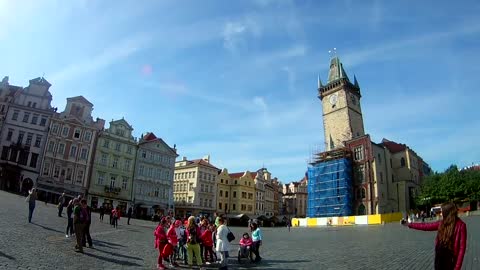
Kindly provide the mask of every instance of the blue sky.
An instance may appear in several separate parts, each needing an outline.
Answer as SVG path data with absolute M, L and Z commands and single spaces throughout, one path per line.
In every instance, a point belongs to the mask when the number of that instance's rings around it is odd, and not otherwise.
M 322 112 L 316 89 L 318 73 L 325 82 L 328 72 L 329 50 L 335 46 L 349 76 L 357 75 L 362 91 L 362 105 L 366 131 L 377 142 L 384 138 L 408 144 L 436 170 L 442 170 L 454 163 L 463 166 L 480 161 L 480 152 L 478 147 L 480 82 L 480 1 L 463 1 L 460 6 L 453 1 L 334 1 L 330 5 L 319 1 L 258 0 L 246 1 L 96 1 L 31 0 L 19 1 L 0 0 L 0 76 L 9 75 L 11 84 L 26 86 L 29 79 L 43 75 L 52 83 L 53 105 L 63 110 L 67 97 L 83 95 L 94 104 L 94 116 L 109 120 L 125 117 L 135 128 L 135 137 L 150 130 L 171 145 L 176 144 L 180 157 L 199 158 L 210 153 L 212 163 L 220 168 L 226 167 L 231 172 L 257 169 L 264 165 L 283 182 L 295 181 L 302 178 L 312 151 L 324 149 Z

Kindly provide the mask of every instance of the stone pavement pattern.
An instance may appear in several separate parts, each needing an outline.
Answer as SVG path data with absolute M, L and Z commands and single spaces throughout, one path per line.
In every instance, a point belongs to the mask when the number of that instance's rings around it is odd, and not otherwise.
M 126 225 L 126 219 L 121 218 L 118 229 L 110 228 L 107 215 L 103 224 L 98 219 L 98 214 L 94 214 L 91 232 L 94 240 L 94 249 L 84 248 L 85 254 L 74 253 L 74 240 L 65 238 L 66 217 L 57 217 L 55 205 L 46 205 L 38 201 L 31 224 L 27 223 L 28 206 L 22 197 L 0 191 L 0 269 L 155 269 L 157 252 L 153 247 L 153 231 L 156 224 L 147 221 L 131 220 L 132 225 Z M 230 269 L 433 269 L 433 245 L 435 232 L 423 232 L 410 230 L 398 224 L 388 224 L 383 226 L 371 226 L 315 228 L 292 228 L 291 233 L 285 228 L 263 228 L 264 238 L 261 254 L 264 259 L 258 264 L 251 264 L 244 261 L 240 266 L 236 260 L 237 245 L 233 245 L 230 260 Z M 468 246 L 463 269 L 480 269 L 479 255 L 480 229 L 480 216 L 465 218 L 468 231 Z M 248 228 L 231 228 L 237 237 L 234 243 L 238 243 L 239 237 Z

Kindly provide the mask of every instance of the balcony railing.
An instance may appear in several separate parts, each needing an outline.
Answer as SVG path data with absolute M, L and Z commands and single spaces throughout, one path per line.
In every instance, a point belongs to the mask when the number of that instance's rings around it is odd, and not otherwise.
M 121 188 L 119 187 L 115 187 L 105 186 L 104 189 L 105 193 L 110 193 L 118 195 L 121 191 Z

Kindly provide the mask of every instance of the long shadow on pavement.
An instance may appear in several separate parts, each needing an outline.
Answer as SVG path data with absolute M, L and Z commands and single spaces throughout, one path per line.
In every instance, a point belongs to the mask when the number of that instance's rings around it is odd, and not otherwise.
M 46 230 L 55 232 L 62 233 L 62 234 L 65 232 L 61 231 L 58 230 L 54 229 L 53 229 L 49 227 L 44 226 L 33 222 L 30 224 L 36 225 L 34 226 L 38 226 Z
M 11 260 L 15 260 L 17 259 L 0 251 L 0 256 L 4 257 Z
M 118 253 L 118 254 L 114 252 L 111 252 L 96 248 L 95 250 L 100 252 L 105 253 L 110 255 L 124 258 L 128 259 L 141 260 L 141 261 L 144 259 L 137 257 L 125 255 Z
M 96 245 L 99 245 L 100 242 L 100 246 L 107 246 L 122 247 L 126 247 L 126 246 L 119 244 L 108 242 L 100 240 L 93 240 L 94 243 L 96 243 Z
M 106 257 L 90 253 L 84 252 L 83 254 L 87 256 L 95 258 L 101 260 L 113 263 L 120 265 L 129 266 L 134 266 L 141 267 L 142 265 L 132 262 L 128 261 L 120 260 L 113 258 Z

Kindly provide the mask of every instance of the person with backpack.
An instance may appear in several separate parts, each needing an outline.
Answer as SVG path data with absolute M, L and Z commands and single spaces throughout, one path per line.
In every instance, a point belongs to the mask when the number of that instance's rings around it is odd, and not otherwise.
M 86 199 L 82 199 L 81 203 L 82 207 L 82 211 L 85 211 L 85 215 L 86 217 L 84 220 L 84 236 L 82 239 L 82 246 L 85 247 L 86 247 L 86 242 L 88 242 L 89 247 L 92 248 L 93 246 L 92 239 L 90 234 L 91 216 L 92 209 L 87 204 L 87 203 Z
M 193 256 L 195 256 L 197 265 L 200 266 L 203 264 L 202 257 L 200 253 L 200 248 L 199 244 L 200 240 L 199 230 L 194 216 L 190 216 L 188 219 L 188 225 L 186 230 L 187 242 L 187 255 L 188 263 L 189 267 L 193 267 Z M 203 269 L 202 267 L 199 269 Z
M 76 199 L 74 199 L 74 205 L 73 215 L 74 213 L 73 221 L 75 230 L 76 240 L 75 251 L 78 252 L 83 253 L 83 248 L 82 243 L 84 235 L 84 228 L 86 220 L 86 211 L 83 210 L 81 205 L 79 202 L 77 197 Z

